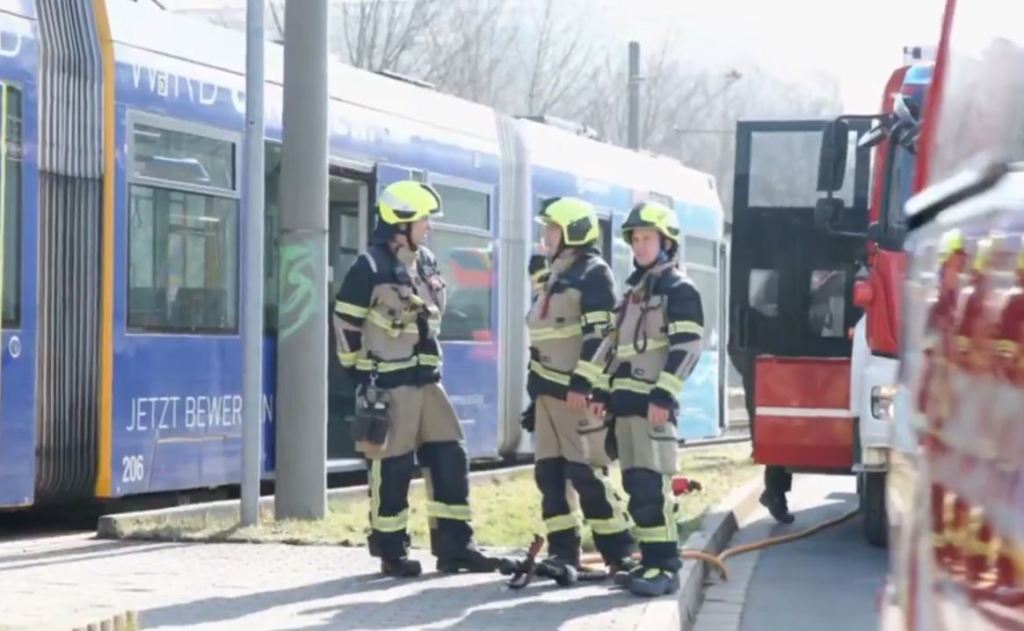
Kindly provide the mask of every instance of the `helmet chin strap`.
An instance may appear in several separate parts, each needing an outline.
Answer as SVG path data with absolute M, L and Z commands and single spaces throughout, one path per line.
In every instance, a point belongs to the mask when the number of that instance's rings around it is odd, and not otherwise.
M 416 252 L 418 248 L 412 237 L 412 223 L 405 223 L 405 227 L 403 232 L 406 237 L 407 242 L 409 247 L 411 251 Z
M 667 262 L 676 258 L 679 250 L 679 244 L 670 240 L 663 235 L 660 236 L 661 247 L 661 251 L 659 255 L 659 262 Z

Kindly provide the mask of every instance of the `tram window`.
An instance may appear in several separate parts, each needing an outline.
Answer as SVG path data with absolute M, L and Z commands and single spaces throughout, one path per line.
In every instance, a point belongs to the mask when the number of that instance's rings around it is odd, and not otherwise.
M 613 240 L 611 230 L 611 220 L 607 217 L 599 217 L 599 226 L 600 234 L 596 246 L 602 257 L 607 263 L 611 264 L 611 244 Z
M 717 246 L 715 241 L 703 238 L 686 236 L 684 240 L 684 246 L 683 255 L 688 275 L 697 287 L 702 300 L 705 334 L 705 346 L 710 349 L 717 348 L 719 341 L 719 283 L 717 265 Z
M 712 267 L 717 267 L 717 247 L 716 242 L 708 239 L 688 236 L 684 238 L 684 254 L 686 262 L 696 264 Z
M 779 299 L 779 274 L 776 270 L 760 269 L 752 269 L 750 272 L 748 290 L 748 305 L 766 317 L 773 318 L 780 316 Z
M 612 248 L 611 264 L 616 283 L 617 291 L 617 295 L 624 295 L 626 284 L 626 280 L 633 271 L 632 261 L 633 261 L 631 248 L 622 238 L 613 238 L 611 242 Z
M 130 270 L 128 327 L 133 328 L 172 331 L 233 332 L 237 330 L 237 300 L 238 208 L 236 200 L 195 193 L 135 185 L 131 189 L 130 233 L 129 238 Z
M 445 341 L 489 341 L 491 337 L 491 313 L 494 277 L 493 238 L 490 234 L 490 194 L 477 190 L 467 189 L 448 183 L 430 182 L 442 199 L 443 215 L 433 225 L 427 245 L 437 258 L 440 270 L 447 284 L 446 303 L 439 338 Z
M 180 131 L 173 131 L 154 126 L 139 123 L 134 126 L 133 145 L 134 176 L 182 183 L 190 185 L 235 190 L 235 143 L 228 141 Z
M 21 262 L 20 251 L 21 242 L 20 235 L 22 202 L 21 187 L 22 161 L 22 101 L 20 89 L 0 83 L 0 106 L 5 114 L 3 122 L 5 132 L 1 148 L 4 158 L 0 175 L 0 185 L 3 189 L 3 287 L 2 322 L 5 327 L 17 327 L 20 323 L 21 289 L 20 282 Z
M 670 208 L 674 208 L 674 201 L 672 197 L 667 195 L 652 191 L 649 195 L 648 199 L 655 202 L 659 203 Z
M 705 336 L 704 341 L 705 348 L 716 349 L 719 341 L 718 280 L 718 275 L 716 271 L 702 268 L 695 268 L 691 266 L 687 270 L 687 274 L 696 286 L 700 293 L 703 312 Z
M 446 224 L 488 231 L 490 230 L 489 194 L 444 184 L 436 183 L 432 185 L 438 193 L 442 201 L 443 216 L 438 220 Z
M 237 147 L 236 141 L 218 138 L 224 132 L 212 132 L 210 137 L 138 122 L 133 125 L 133 169 L 129 211 L 128 328 L 172 332 L 234 333 L 238 330 L 239 201 L 237 196 L 234 158 Z
M 840 338 L 846 335 L 845 319 L 846 305 L 846 273 L 838 270 L 815 270 L 811 275 L 810 294 L 811 298 L 808 316 L 808 324 L 813 335 L 826 338 Z
M 493 254 L 491 238 L 436 226 L 429 235 L 429 247 L 437 258 L 440 270 L 447 284 L 447 300 L 439 339 L 447 341 L 486 341 L 490 337 L 493 282 Z
M 754 132 L 751 140 L 749 206 L 754 207 L 795 208 L 814 207 L 820 195 L 817 189 L 817 169 L 822 137 L 821 132 L 774 132 Z M 849 137 L 847 167 L 843 187 L 836 196 L 844 201 L 848 208 L 853 203 L 854 171 L 857 162 L 853 157 L 856 152 L 857 132 L 851 130 Z

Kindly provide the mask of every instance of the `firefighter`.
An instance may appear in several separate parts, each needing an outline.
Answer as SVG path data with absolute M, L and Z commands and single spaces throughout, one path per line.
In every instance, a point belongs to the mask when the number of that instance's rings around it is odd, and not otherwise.
M 703 332 L 702 296 L 677 266 L 680 232 L 675 211 L 658 203 L 648 202 L 634 206 L 622 227 L 622 236 L 632 249 L 635 269 L 627 281 L 627 290 L 616 310 L 615 329 L 603 345 L 597 361 L 603 361 L 605 351 L 613 353 L 606 373 L 609 377 L 608 406 L 615 438 L 609 448 L 620 459 L 624 487 L 629 497 L 628 506 L 641 552 L 641 565 L 628 572 L 616 573 L 615 580 L 636 595 L 657 596 L 678 590 L 680 561 L 678 552 L 677 507 L 670 483 L 677 470 L 677 396 L 701 356 Z M 604 414 L 604 400 L 596 400 L 591 408 L 594 414 Z
M 437 337 L 445 304 L 445 284 L 433 254 L 423 246 L 429 230 L 429 218 L 441 214 L 441 199 L 427 184 L 409 180 L 388 185 L 380 195 L 376 226 L 368 250 L 357 258 L 344 278 L 335 303 L 334 323 L 340 364 L 350 372 L 357 387 L 353 440 L 368 462 L 371 533 L 369 537 L 370 555 L 380 558 L 384 575 L 413 578 L 423 571 L 419 562 L 408 558 L 408 490 L 416 462 L 422 468 L 428 498 L 427 509 L 432 553 L 437 557 L 437 571 L 452 573 L 462 570 L 487 573 L 497 569 L 498 561 L 485 556 L 474 546 L 468 501 L 468 463 L 461 429 L 455 411 L 440 382 L 442 357 Z
M 759 498 L 760 502 L 779 523 L 788 524 L 793 522 L 795 518 L 789 510 L 786 495 L 791 489 L 792 481 L 792 473 L 781 465 L 766 465 L 764 471 L 764 490 Z M 748 414 L 752 442 L 756 431 L 755 376 L 756 357 L 753 352 L 730 349 L 730 357 L 741 376 L 745 395 L 745 404 Z M 757 317 L 757 311 L 752 311 L 753 316 Z
M 602 386 L 604 367 L 592 361 L 610 325 L 615 301 L 615 286 L 611 271 L 596 247 L 600 232 L 595 207 L 577 198 L 562 197 L 546 200 L 537 221 L 543 225 L 547 255 L 535 255 L 530 262 L 530 273 L 534 283 L 534 300 L 528 316 L 531 360 L 527 379 L 530 404 L 523 416 L 523 427 L 534 434 L 536 484 L 542 496 L 542 515 L 547 533 L 548 557 L 538 565 L 538 575 L 556 578 L 580 568 L 580 525 L 571 510 L 567 495 L 567 481 L 578 492 L 581 510 L 593 533 L 595 545 L 612 572 L 629 569 L 637 563 L 629 558 L 634 547 L 626 514 L 607 476 L 610 460 L 604 448 L 605 434 L 604 418 L 588 415 L 588 401 L 594 389 Z

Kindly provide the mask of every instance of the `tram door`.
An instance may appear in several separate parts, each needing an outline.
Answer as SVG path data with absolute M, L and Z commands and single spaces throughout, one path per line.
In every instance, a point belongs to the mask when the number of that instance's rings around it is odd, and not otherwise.
M 329 220 L 328 253 L 328 300 L 329 310 L 333 314 L 334 300 L 346 274 L 358 256 L 367 247 L 371 226 L 370 205 L 372 174 L 349 169 L 332 166 L 329 181 L 328 216 Z M 328 330 L 329 351 L 328 372 L 328 426 L 327 437 L 328 471 L 349 469 L 361 461 L 351 438 L 350 423 L 354 408 L 354 385 L 337 360 L 334 327 L 329 325 Z

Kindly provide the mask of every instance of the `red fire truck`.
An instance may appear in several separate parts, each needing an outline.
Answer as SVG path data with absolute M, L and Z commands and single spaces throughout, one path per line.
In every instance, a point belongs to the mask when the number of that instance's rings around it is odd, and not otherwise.
M 920 116 L 932 69 L 917 49 L 910 48 L 904 65 L 892 72 L 883 92 L 879 114 L 842 116 L 832 121 L 764 121 L 740 123 L 738 130 L 732 265 L 730 355 L 743 376 L 748 397 L 754 391 L 753 405 L 748 399 L 756 462 L 799 472 L 856 473 L 866 536 L 871 544 L 884 545 L 888 535 L 885 482 L 893 436 L 892 420 L 897 361 L 900 286 L 904 272 L 902 206 L 910 194 Z
M 992 0 L 947 0 L 935 73 L 924 119 L 914 196 L 906 205 L 908 267 L 903 299 L 903 333 L 897 406 L 915 441 L 901 452 L 908 466 L 890 472 L 890 494 L 900 496 L 906 520 L 891 548 L 893 598 L 883 617 L 883 629 L 913 630 L 1024 629 L 1024 353 L 1024 97 L 1024 27 L 1012 5 Z

